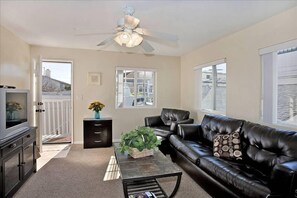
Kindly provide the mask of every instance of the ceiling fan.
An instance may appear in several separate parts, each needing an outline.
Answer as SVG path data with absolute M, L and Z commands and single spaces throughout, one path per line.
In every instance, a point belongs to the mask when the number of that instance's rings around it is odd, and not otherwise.
M 131 6 L 127 6 L 123 9 L 125 16 L 121 18 L 117 21 L 117 26 L 114 33 L 112 33 L 113 35 L 104 40 L 97 45 L 98 46 L 103 46 L 113 41 L 114 41 L 121 46 L 127 47 L 129 48 L 139 46 L 141 46 L 147 54 L 154 51 L 154 48 L 146 41 L 144 37 L 148 36 L 149 37 L 155 37 L 161 39 L 167 40 L 168 41 L 175 42 L 179 39 L 178 38 L 177 36 L 165 33 L 161 33 L 147 30 L 148 29 L 141 28 L 139 25 L 141 20 L 133 16 L 134 12 L 135 12 L 134 8 L 130 7 Z M 101 34 L 99 33 L 91 33 L 89 34 L 81 34 L 79 35 Z

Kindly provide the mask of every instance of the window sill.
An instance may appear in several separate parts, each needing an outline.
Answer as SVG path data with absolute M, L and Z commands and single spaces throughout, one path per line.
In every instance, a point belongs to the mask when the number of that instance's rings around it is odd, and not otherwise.
M 226 116 L 226 113 L 225 112 L 217 111 L 209 109 L 200 109 L 201 112 L 208 114 L 214 114 L 219 115 Z
M 295 131 L 297 130 L 297 126 L 295 125 L 280 123 L 276 123 L 270 124 L 272 123 L 263 122 L 263 120 L 261 120 L 261 124 L 274 128 L 284 130 L 290 130 Z
M 148 107 L 150 106 L 146 106 L 140 107 L 142 106 L 138 106 L 136 107 L 115 107 L 115 109 L 139 109 L 137 110 L 142 109 L 156 109 L 157 107 L 156 106 L 152 106 Z

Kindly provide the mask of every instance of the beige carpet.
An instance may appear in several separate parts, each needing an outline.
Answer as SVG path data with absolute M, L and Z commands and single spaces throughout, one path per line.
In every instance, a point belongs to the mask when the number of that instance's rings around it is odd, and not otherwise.
M 65 198 L 123 198 L 123 191 L 121 179 L 107 181 L 103 181 L 103 179 L 111 157 L 114 153 L 113 148 L 83 149 L 83 145 L 72 145 L 68 154 L 65 158 L 53 158 L 36 173 L 32 175 L 29 179 L 15 195 L 14 198 L 50 198 L 54 197 Z M 178 192 L 175 198 L 195 198 L 210 197 L 205 191 L 190 178 L 187 174 L 183 172 L 181 184 Z M 164 188 L 166 192 L 170 192 L 174 186 L 175 182 L 174 178 L 166 178 L 161 181 L 161 184 Z

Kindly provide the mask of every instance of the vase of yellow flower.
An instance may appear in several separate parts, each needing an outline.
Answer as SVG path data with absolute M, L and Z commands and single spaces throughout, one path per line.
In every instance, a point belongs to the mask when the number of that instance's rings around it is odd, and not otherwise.
M 104 104 L 99 101 L 95 101 L 91 103 L 90 104 L 88 109 L 91 110 L 93 110 L 95 113 L 95 119 L 100 119 L 100 112 L 105 106 Z

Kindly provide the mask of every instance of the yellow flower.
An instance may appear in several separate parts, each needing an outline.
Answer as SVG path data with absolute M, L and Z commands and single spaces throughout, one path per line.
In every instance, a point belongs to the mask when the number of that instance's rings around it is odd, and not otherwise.
M 91 103 L 90 104 L 88 109 L 91 110 L 96 111 L 100 111 L 106 106 L 104 104 L 99 101 L 95 101 Z

